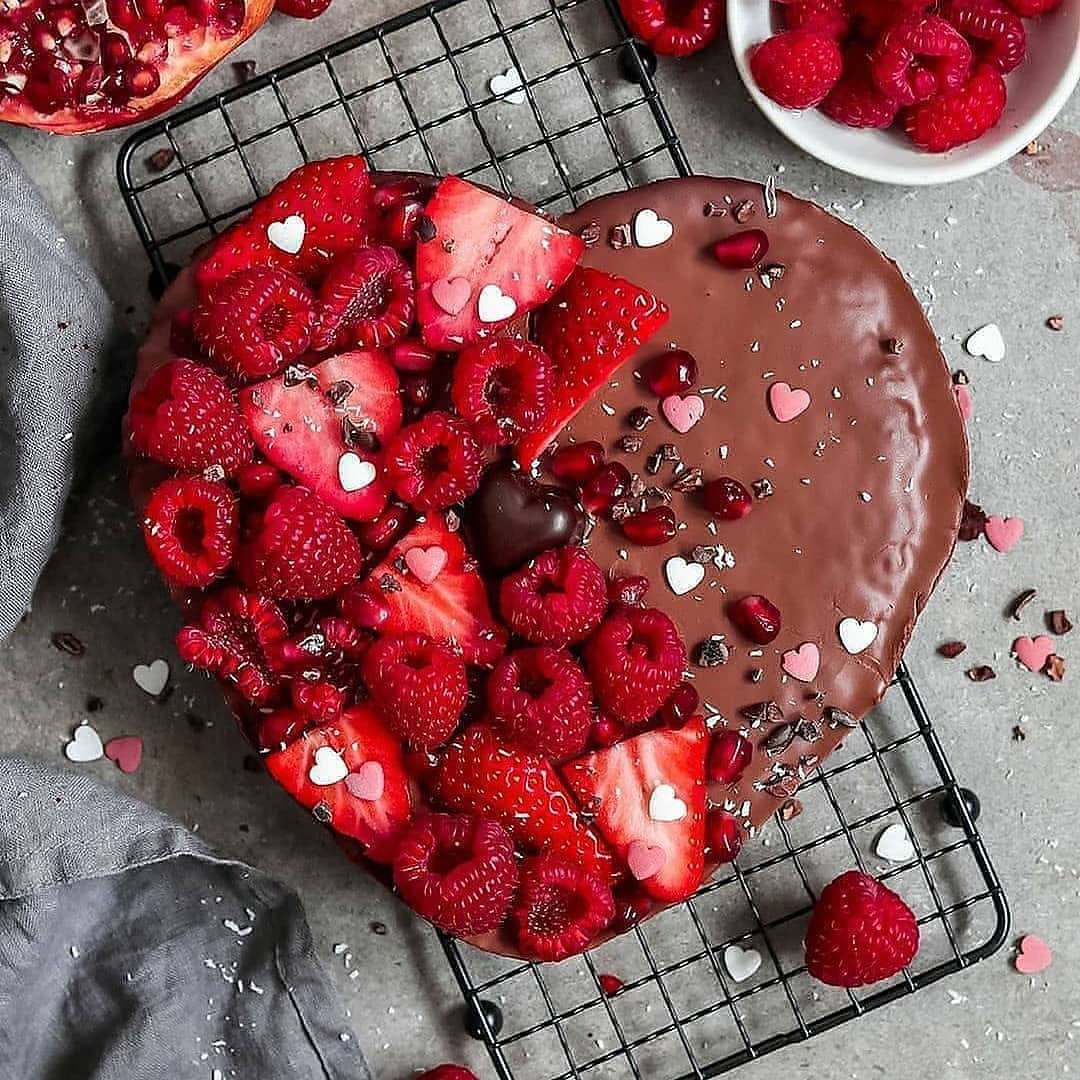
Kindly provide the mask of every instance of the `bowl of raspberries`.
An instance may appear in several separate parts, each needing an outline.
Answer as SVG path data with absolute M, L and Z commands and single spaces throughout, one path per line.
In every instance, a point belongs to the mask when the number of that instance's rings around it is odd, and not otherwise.
M 728 0 L 729 35 L 738 70 L 754 101 L 786 137 L 811 155 L 849 173 L 876 181 L 908 185 L 938 184 L 969 178 L 996 166 L 1035 139 L 1057 115 L 1080 80 L 1080 0 Z

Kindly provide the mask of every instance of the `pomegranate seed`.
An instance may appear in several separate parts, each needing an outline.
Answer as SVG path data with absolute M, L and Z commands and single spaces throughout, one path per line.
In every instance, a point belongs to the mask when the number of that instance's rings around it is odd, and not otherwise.
M 703 489 L 703 498 L 707 510 L 720 519 L 729 521 L 738 520 L 746 516 L 752 510 L 752 499 L 748 490 L 738 481 L 729 477 L 721 477 L 706 484 Z
M 640 888 L 633 891 L 621 893 L 616 896 L 616 914 L 611 926 L 616 933 L 622 933 L 632 928 L 650 914 L 653 905 L 651 900 Z
M 598 974 L 597 979 L 599 985 L 604 995 L 609 997 L 619 992 L 623 986 L 623 981 L 613 974 Z
M 437 354 L 416 339 L 408 338 L 396 343 L 392 348 L 390 354 L 393 365 L 399 370 L 411 373 L 427 373 L 435 367 L 437 360 Z
M 733 622 L 744 635 L 757 644 L 766 645 L 775 639 L 781 629 L 781 614 L 778 608 L 762 595 L 753 594 L 745 597 L 730 605 L 729 614 Z
M 711 857 L 722 864 L 734 861 L 742 847 L 742 831 L 738 819 L 731 813 L 720 810 L 709 814 L 706 820 L 706 841 Z
M 712 248 L 714 256 L 721 266 L 732 269 L 748 269 L 757 265 L 767 254 L 769 243 L 766 233 L 759 229 L 751 229 L 733 234 L 715 243 Z
M 386 213 L 382 219 L 380 233 L 384 242 L 399 251 L 406 251 L 415 243 L 417 226 L 424 209 L 423 204 L 413 199 L 397 204 Z
M 422 193 L 422 186 L 419 181 L 413 178 L 400 178 L 377 186 L 373 194 L 374 205 L 381 211 L 386 211 L 403 202 L 418 200 Z
M 750 741 L 738 732 L 733 730 L 723 730 L 715 737 L 709 754 L 708 771 L 709 779 L 717 783 L 728 784 L 737 782 L 751 762 L 753 754 L 753 747 Z
M 590 731 L 591 744 L 599 748 L 607 748 L 621 741 L 625 734 L 625 727 L 621 722 L 610 716 L 602 713 L 595 720 Z
M 695 712 L 700 701 L 700 696 L 696 689 L 689 683 L 684 682 L 676 689 L 660 709 L 659 714 L 662 723 L 669 728 L 677 728 L 687 721 Z
M 433 389 L 431 380 L 424 375 L 418 374 L 410 374 L 403 377 L 401 381 L 403 391 L 407 401 L 416 408 L 421 409 L 425 408 L 431 401 Z
M 422 787 L 428 787 L 434 777 L 434 773 L 438 764 L 438 757 L 422 749 L 408 748 L 403 756 L 403 761 L 406 772 L 420 783 Z
M 391 504 L 374 520 L 360 526 L 359 535 L 364 546 L 377 552 L 386 551 L 403 534 L 412 521 L 411 511 L 405 506 L 398 504 Z
M 698 377 L 697 362 L 691 354 L 684 350 L 672 350 L 659 355 L 648 363 L 642 373 L 645 383 L 652 392 L 661 398 L 683 393 L 695 385 Z
M 390 608 L 384 599 L 376 593 L 359 588 L 353 588 L 342 594 L 339 603 L 342 615 L 361 629 L 376 630 L 384 624 L 390 615 Z
M 242 497 L 254 500 L 263 500 L 268 498 L 281 482 L 281 475 L 275 467 L 263 462 L 255 462 L 241 467 L 237 472 L 235 478 L 239 492 Z
M 622 521 L 622 530 L 630 541 L 641 546 L 658 546 L 673 539 L 677 532 L 677 524 L 674 512 L 668 507 L 664 506 L 651 509 L 631 516 Z
M 639 575 L 630 575 L 613 577 L 608 584 L 608 599 L 611 604 L 629 607 L 640 607 L 644 602 L 645 597 L 650 587 L 650 582 L 647 577 Z
M 562 483 L 580 487 L 594 476 L 604 462 L 605 454 L 603 446 L 598 442 L 591 441 L 571 444 L 558 448 L 549 455 L 547 465 L 553 476 Z
M 585 510 L 593 514 L 607 513 L 614 503 L 628 494 L 631 482 L 631 476 L 627 468 L 619 462 L 609 462 L 601 467 L 582 487 L 580 501 Z

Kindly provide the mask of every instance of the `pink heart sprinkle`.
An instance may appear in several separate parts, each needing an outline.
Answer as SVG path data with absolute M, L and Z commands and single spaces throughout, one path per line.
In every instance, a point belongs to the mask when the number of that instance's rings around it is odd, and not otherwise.
M 652 847 L 642 840 L 633 840 L 628 847 L 626 858 L 627 865 L 635 879 L 640 881 L 652 878 L 663 869 L 667 861 L 667 852 L 661 847 Z
M 1024 534 L 1024 522 L 1018 517 L 1003 518 L 995 515 L 987 518 L 984 528 L 984 532 L 988 541 L 995 550 L 1005 553 L 1011 550 Z
M 960 413 L 965 422 L 969 422 L 973 415 L 974 409 L 972 396 L 969 387 L 964 384 L 958 384 L 954 386 L 954 392 Z
M 346 788 L 355 798 L 367 801 L 377 801 L 383 796 L 385 789 L 385 774 L 382 766 L 379 762 L 371 760 L 366 762 L 358 769 L 349 773 L 344 780 Z
M 413 547 L 406 552 L 404 557 L 407 568 L 422 584 L 429 585 L 435 581 L 446 565 L 449 556 L 443 547 L 435 545 L 427 548 Z
M 1051 638 L 1045 635 L 1041 635 L 1033 639 L 1025 636 L 1019 637 L 1013 643 L 1012 650 L 1018 660 L 1024 667 L 1033 672 L 1041 671 L 1054 650 L 1054 643 Z
M 461 277 L 450 279 L 436 279 L 431 286 L 431 296 L 436 305 L 449 315 L 457 315 L 466 308 L 471 295 L 471 286 L 468 279 Z
M 769 405 L 776 420 L 780 422 L 788 422 L 798 417 L 809 407 L 811 400 L 810 394 L 806 390 L 799 388 L 793 388 L 786 382 L 777 382 L 770 386 L 768 394 Z
M 112 739 L 104 745 L 104 752 L 107 758 L 113 761 L 123 773 L 132 773 L 137 770 L 141 762 L 143 747 L 141 738 L 137 736 L 126 736 Z
M 1016 970 L 1020 973 L 1026 975 L 1034 975 L 1048 968 L 1052 961 L 1052 954 L 1049 946 L 1041 939 L 1033 935 L 1025 935 L 1020 941 L 1018 954 L 1014 962 Z
M 820 657 L 818 646 L 812 642 L 804 642 L 797 649 L 784 652 L 781 661 L 781 666 L 784 671 L 793 678 L 806 683 L 812 682 L 817 675 L 819 669 Z
M 661 410 L 669 423 L 679 434 L 687 434 L 703 417 L 705 408 L 703 399 L 699 395 L 691 394 L 684 397 L 673 395 L 664 398 L 661 403 Z

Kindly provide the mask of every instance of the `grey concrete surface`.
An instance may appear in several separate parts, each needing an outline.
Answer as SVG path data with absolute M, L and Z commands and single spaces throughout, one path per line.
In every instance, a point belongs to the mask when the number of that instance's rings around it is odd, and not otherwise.
M 783 187 L 816 200 L 857 225 L 900 262 L 928 307 L 951 362 L 970 373 L 975 401 L 972 496 L 989 510 L 1024 518 L 1025 538 L 1008 556 L 980 543 L 961 545 L 907 653 L 958 774 L 983 797 L 981 829 L 1008 891 L 1017 931 L 1041 934 L 1055 951 L 1048 972 L 1030 980 L 1012 971 L 1009 952 L 855 1023 L 741 1070 L 747 1080 L 783 1075 L 906 1080 L 927 1076 L 1039 1080 L 1080 1070 L 1080 806 L 1077 799 L 1080 630 L 1058 646 L 1072 667 L 1061 684 L 1020 671 L 1007 654 L 1016 632 L 1039 633 L 1046 608 L 1080 611 L 1076 553 L 1080 537 L 1077 401 L 1080 360 L 1080 98 L 1075 97 L 1041 140 L 1044 148 L 968 183 L 917 192 L 863 183 L 808 159 L 769 128 L 740 89 L 723 43 L 689 62 L 661 66 L 660 83 L 697 170 L 762 178 L 775 170 Z M 138 732 L 146 743 L 145 761 L 136 775 L 123 776 L 105 761 L 88 768 L 187 822 L 226 852 L 274 870 L 301 891 L 317 938 L 377 1075 L 392 1080 L 442 1060 L 460 1060 L 491 1077 L 485 1053 L 460 1032 L 455 986 L 432 934 L 340 857 L 331 842 L 260 773 L 243 768 L 245 752 L 213 685 L 173 664 L 175 691 L 161 706 L 148 700 L 130 679 L 133 664 L 171 656 L 178 620 L 144 552 L 130 512 L 115 448 L 105 446 L 89 482 L 73 503 L 64 539 L 25 623 L 0 650 L 0 750 L 62 762 L 62 744 L 94 695 L 105 703 L 92 720 L 105 737 Z M 145 262 L 117 193 L 113 170 L 120 134 L 73 142 L 9 128 L 1 134 L 41 186 L 73 243 L 89 254 L 136 334 L 148 311 Z M 410 5 L 408 0 L 339 0 L 333 12 L 312 26 L 277 18 L 239 54 L 265 69 Z M 998 365 L 964 356 L 959 341 L 989 320 L 1002 327 L 1009 353 Z M 50 633 L 68 630 L 87 643 L 85 656 L 73 658 L 50 647 Z M 1040 591 L 1018 627 L 1004 612 L 1013 595 L 1030 586 Z M 949 663 L 934 654 L 938 643 L 954 637 L 969 643 L 964 657 Z M 977 685 L 963 677 L 969 661 L 994 665 L 998 679 Z M 348 943 L 359 975 L 350 977 L 335 943 Z M 227 70 L 208 79 L 202 94 L 230 83 Z M 1046 328 L 1047 316 L 1064 315 L 1061 333 Z M 670 1080 L 659 1064 L 651 1080 Z

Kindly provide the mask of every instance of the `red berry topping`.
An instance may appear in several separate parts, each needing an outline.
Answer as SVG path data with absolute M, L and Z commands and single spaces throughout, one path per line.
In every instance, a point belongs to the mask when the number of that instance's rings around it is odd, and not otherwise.
M 546 464 L 555 479 L 567 485 L 580 486 L 588 482 L 603 464 L 605 456 L 604 448 L 599 442 L 588 441 L 560 446 L 547 456 Z
M 409 251 L 416 242 L 418 225 L 425 206 L 418 200 L 410 199 L 399 202 L 384 213 L 379 224 L 380 239 L 389 246 L 400 252 Z
M 629 575 L 625 576 L 615 576 L 608 581 L 608 600 L 613 605 L 635 607 L 643 606 L 645 598 L 650 587 L 650 582 L 647 577 L 640 575 Z
M 940 95 L 909 110 L 904 117 L 905 130 L 918 147 L 931 152 L 943 152 L 978 138 L 997 124 L 1003 114 L 1006 102 L 1006 88 L 1000 72 L 990 64 L 981 64 L 975 71 L 967 85 L 955 91 Z
M 579 664 L 567 651 L 546 646 L 540 646 L 508 652 L 496 665 L 487 684 L 487 697 L 493 725 L 508 741 L 553 758 L 564 758 L 581 751 L 587 740 L 592 719 L 590 686 Z
M 434 388 L 430 378 L 421 374 L 403 374 L 401 381 L 404 398 L 416 411 L 421 411 L 427 408 L 433 398 Z
M 499 603 L 503 618 L 513 631 L 532 642 L 562 647 L 583 640 L 599 625 L 607 607 L 606 585 L 603 572 L 581 547 L 566 547 L 545 552 L 524 567 L 504 578 L 500 586 Z
M 703 499 L 707 510 L 719 519 L 728 521 L 739 520 L 751 512 L 753 502 L 750 492 L 738 481 L 729 477 L 721 477 L 707 483 L 703 489 Z
M 240 494 L 243 498 L 258 502 L 265 501 L 276 491 L 282 482 L 282 475 L 277 468 L 265 462 L 253 462 L 238 469 L 235 476 L 236 485 Z
M 626 735 L 626 725 L 612 717 L 602 713 L 597 716 L 590 731 L 590 741 L 593 746 L 603 748 L 612 746 L 622 741 Z
M 549 357 L 536 346 L 520 339 L 499 338 L 466 348 L 458 357 L 454 369 L 452 396 L 457 412 L 471 424 L 477 437 L 486 445 L 506 445 L 516 443 L 522 435 L 536 430 L 544 418 L 550 401 L 552 366 Z
M 1035 18 L 1054 10 L 1060 5 L 1061 0 L 1008 0 L 1009 6 L 1020 15 L 1026 18 Z
M 714 243 L 712 249 L 713 256 L 721 266 L 731 269 L 749 269 L 757 265 L 767 254 L 769 246 L 767 234 L 761 229 L 749 229 L 732 234 Z
M 805 938 L 807 969 L 813 977 L 829 985 L 851 988 L 867 985 L 891 977 L 910 963 L 918 950 L 920 934 L 915 915 L 899 896 L 871 877 L 853 869 L 841 875 L 824 888 L 814 908 Z
M 728 609 L 729 616 L 741 632 L 753 642 L 760 645 L 766 645 L 775 639 L 781 629 L 781 614 L 778 608 L 762 595 L 752 594 L 732 603 Z
M 394 884 L 407 904 L 442 930 L 463 937 L 492 931 L 502 923 L 517 887 L 518 873 L 512 840 L 504 828 L 495 822 L 465 815 L 429 814 L 416 820 L 402 838 L 394 864 Z
M 276 603 L 235 587 L 227 587 L 209 596 L 204 600 L 195 623 L 184 626 L 177 636 L 177 650 L 183 660 L 195 667 L 215 673 L 223 681 L 233 685 L 246 700 L 255 705 L 265 704 L 279 689 L 277 669 L 279 650 L 287 635 L 285 620 Z
M 529 860 L 522 867 L 520 890 L 510 916 L 518 946 L 525 953 L 545 961 L 558 961 L 584 951 L 598 934 L 610 924 L 615 914 L 614 900 L 609 884 L 579 865 L 546 853 Z
M 621 527 L 625 535 L 631 542 L 640 546 L 659 546 L 673 539 L 677 533 L 677 521 L 673 510 L 666 506 L 660 506 L 629 516 L 621 521 Z
M 687 682 L 682 682 L 675 690 L 659 710 L 659 716 L 662 723 L 666 726 L 672 728 L 678 728 L 693 716 L 697 709 L 700 702 L 700 695 L 693 685 Z
M 750 58 L 751 73 L 763 93 L 785 108 L 805 109 L 818 105 L 836 84 L 842 72 L 842 55 L 836 40 L 827 34 L 805 30 L 789 30 L 776 35 L 757 46 Z
M 366 584 L 346 587 L 337 598 L 338 608 L 343 616 L 361 629 L 379 631 L 391 616 L 391 609 L 385 598 Z
M 622 980 L 613 974 L 602 973 L 597 975 L 597 980 L 603 994 L 610 997 L 616 994 L 622 989 L 624 984 Z
M 785 29 L 793 30 L 807 30 L 820 32 L 841 40 L 845 39 L 850 29 L 851 17 L 848 0 L 782 0 L 782 10 Z
M 865 46 L 856 44 L 848 47 L 844 55 L 844 74 L 821 106 L 823 112 L 837 122 L 851 127 L 880 129 L 889 127 L 895 121 L 899 108 L 899 104 L 882 93 L 874 80 L 871 55 Z
M 331 595 L 358 577 L 363 554 L 358 541 L 340 516 L 313 493 L 304 488 L 281 486 L 265 508 L 245 523 L 246 536 L 237 555 L 237 572 L 243 584 L 267 596 L 282 599 L 317 599 Z
M 379 552 L 387 550 L 407 531 L 413 520 L 413 515 L 410 509 L 400 504 L 391 504 L 373 521 L 361 525 L 358 531 L 361 540 L 366 548 Z
M 217 465 L 230 475 L 253 457 L 253 443 L 228 386 L 217 374 L 190 360 L 176 359 L 159 368 L 132 398 L 128 418 L 132 444 L 138 453 L 175 467 L 198 472 Z
M 204 588 L 227 569 L 232 560 L 237 539 L 236 500 L 227 485 L 195 477 L 178 477 L 165 480 L 153 492 L 146 507 L 143 522 L 144 535 L 150 554 L 161 571 L 169 580 L 187 587 Z
M 418 1077 L 418 1080 L 480 1080 L 471 1070 L 464 1067 L 452 1064 L 442 1064 Z
M 749 740 L 738 732 L 733 730 L 722 730 L 714 737 L 708 760 L 708 777 L 714 782 L 726 785 L 736 783 L 750 764 L 753 756 L 753 745 Z
M 383 348 L 405 336 L 412 324 L 415 308 L 415 286 L 411 269 L 402 257 L 390 247 L 373 247 L 361 249 L 339 258 L 331 267 L 319 289 L 316 327 L 311 345 L 317 352 L 354 347 Z
M 436 366 L 438 354 L 415 338 L 408 338 L 395 343 L 389 352 L 394 367 L 403 372 L 414 373 L 428 373 Z
M 445 742 L 455 730 L 465 705 L 468 693 L 465 662 L 446 647 L 433 643 L 421 634 L 407 633 L 401 635 L 384 637 L 373 643 L 363 659 L 363 676 L 373 699 L 382 709 L 392 729 L 402 738 L 422 749 L 434 748 Z
M 1005 74 L 1015 69 L 1024 60 L 1026 53 L 1026 32 L 1020 17 L 1005 4 L 996 0 L 948 0 L 941 8 L 941 15 L 969 39 L 973 39 L 979 47 L 979 58 L 992 64 Z
M 680 57 L 688 56 L 703 49 L 716 39 L 724 22 L 724 0 L 620 0 L 620 7 L 631 33 L 646 42 L 657 54 Z
M 904 106 L 927 100 L 942 91 L 954 90 L 966 83 L 972 62 L 972 50 L 964 36 L 946 20 L 938 16 L 915 14 L 895 23 L 886 30 L 874 52 L 872 68 L 874 78 L 882 94 Z
M 874 46 L 889 27 L 901 21 L 909 15 L 926 13 L 931 6 L 931 0 L 850 0 L 853 14 L 855 18 L 854 24 L 857 38 L 863 43 L 869 46 Z
M 305 716 L 290 708 L 279 708 L 260 717 L 256 734 L 256 744 L 259 749 L 268 752 L 284 748 L 293 742 L 314 723 L 309 717 Z
M 623 889 L 615 894 L 616 914 L 611 928 L 619 935 L 631 929 L 639 923 L 652 911 L 653 903 L 652 898 L 638 886 L 627 889 Z
M 609 462 L 604 465 L 583 485 L 580 495 L 580 503 L 585 510 L 594 515 L 606 514 L 618 500 L 623 498 L 629 493 L 631 481 L 629 470 L 621 462 Z
M 661 398 L 686 392 L 696 384 L 698 377 L 698 368 L 696 360 L 688 351 L 677 349 L 660 353 L 649 362 L 641 372 L 643 381 L 652 393 Z
M 707 857 L 721 864 L 733 861 L 737 857 L 742 846 L 743 831 L 739 819 L 732 814 L 722 810 L 713 810 L 706 819 L 706 829 Z
M 277 373 L 309 348 L 314 321 L 314 298 L 303 280 L 288 271 L 265 266 L 255 266 L 238 272 L 219 284 L 194 312 L 193 331 L 204 352 L 226 374 L 239 381 L 263 378 Z
M 387 469 L 396 494 L 409 505 L 420 511 L 442 509 L 463 500 L 478 487 L 482 466 L 481 449 L 464 422 L 444 412 L 433 411 L 400 431 L 390 444 L 387 454 Z
M 675 625 L 667 615 L 655 609 L 623 608 L 609 615 L 585 647 L 586 664 L 600 705 L 619 719 L 631 724 L 642 723 L 660 708 L 681 681 L 687 660 L 685 648 Z

